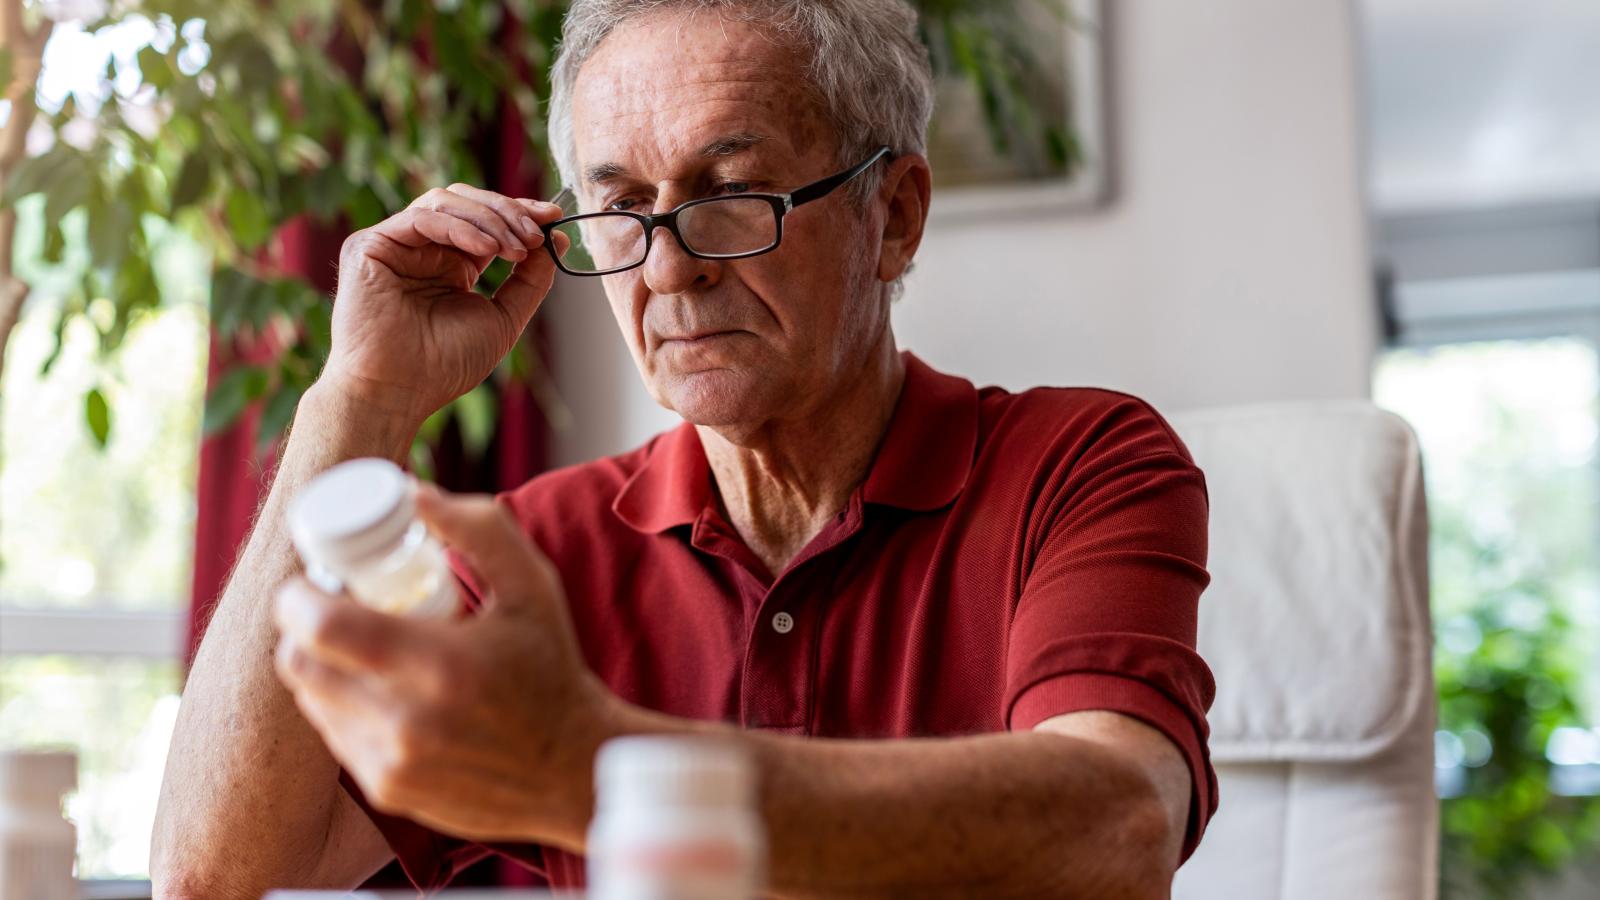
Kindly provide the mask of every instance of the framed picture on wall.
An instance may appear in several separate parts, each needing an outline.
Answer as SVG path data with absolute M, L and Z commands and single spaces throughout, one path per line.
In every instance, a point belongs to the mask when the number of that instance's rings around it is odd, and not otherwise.
M 934 221 L 979 216 L 1092 209 L 1106 202 L 1109 187 L 1105 73 L 1106 9 L 1102 0 L 1016 0 L 1009 27 L 999 30 L 998 48 L 977 48 L 985 52 L 1006 52 L 1012 81 L 986 93 L 960 71 L 960 58 L 936 60 L 936 70 L 944 72 L 938 79 L 935 111 L 928 141 L 935 188 L 931 215 Z M 1004 123 L 997 137 L 993 116 Z

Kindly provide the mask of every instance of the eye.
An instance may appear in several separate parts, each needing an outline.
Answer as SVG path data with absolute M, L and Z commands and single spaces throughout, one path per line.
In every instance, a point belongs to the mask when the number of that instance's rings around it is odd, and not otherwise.
M 634 211 L 640 201 L 634 198 L 623 198 L 611 201 L 605 206 L 605 211 Z
M 745 193 L 751 190 L 751 183 L 745 182 L 726 182 L 717 186 L 714 193 L 727 194 L 732 194 Z

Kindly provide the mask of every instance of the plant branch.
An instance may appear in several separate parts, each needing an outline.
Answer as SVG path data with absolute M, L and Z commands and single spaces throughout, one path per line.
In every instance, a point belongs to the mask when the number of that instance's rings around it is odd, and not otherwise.
M 54 24 L 46 19 L 35 29 L 28 29 L 22 15 L 22 0 L 0 0 L 0 45 L 10 54 L 13 76 L 5 96 L 10 102 L 10 112 L 0 136 L 0 181 L 6 180 L 25 155 L 27 133 L 34 119 L 35 105 L 31 100 L 41 68 L 42 51 Z M 0 211 L 0 374 L 4 371 L 5 350 L 11 333 L 19 320 L 29 289 L 15 274 L 14 245 L 17 216 L 14 207 L 8 206 Z

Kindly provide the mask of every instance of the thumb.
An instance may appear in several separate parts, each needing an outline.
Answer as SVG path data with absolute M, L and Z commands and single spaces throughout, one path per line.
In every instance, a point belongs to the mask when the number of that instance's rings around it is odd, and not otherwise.
M 492 301 L 502 308 L 521 328 L 525 327 L 550 291 L 557 268 L 549 250 L 543 244 L 532 250 L 524 260 L 514 265 L 509 275 L 492 297 Z M 521 201 L 534 220 L 542 224 L 556 220 L 561 214 L 560 208 L 552 204 L 529 200 Z M 552 242 L 557 254 L 564 255 L 570 244 L 570 238 L 558 231 L 549 231 L 545 233 L 545 242 Z
M 513 266 L 510 273 L 491 298 L 518 327 L 519 334 L 542 304 L 552 287 L 556 268 L 548 253 L 541 247 L 529 253 L 528 257 Z
M 418 515 L 431 530 L 465 560 L 481 576 L 485 606 L 526 606 L 540 602 L 558 588 L 554 567 L 522 531 L 508 509 L 489 495 L 453 495 L 429 484 L 417 482 L 416 507 Z

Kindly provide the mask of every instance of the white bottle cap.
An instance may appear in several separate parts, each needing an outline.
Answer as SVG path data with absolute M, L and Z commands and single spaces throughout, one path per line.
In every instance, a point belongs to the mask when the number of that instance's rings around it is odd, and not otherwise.
M 19 802 L 23 805 L 58 804 L 61 797 L 75 789 L 77 784 L 77 759 L 75 753 L 64 751 L 0 751 L 0 805 L 11 805 Z
M 753 762 L 742 748 L 733 742 L 705 738 L 650 735 L 616 738 L 604 744 L 597 755 L 596 772 L 597 805 L 599 810 L 638 809 L 669 807 L 688 808 L 749 809 L 754 803 L 756 779 Z
M 414 487 L 403 471 L 391 461 L 377 458 L 364 458 L 341 463 L 318 475 L 303 487 L 292 501 L 289 513 L 291 533 L 296 548 L 307 563 L 337 568 L 360 562 L 390 548 L 403 537 L 415 518 Z

